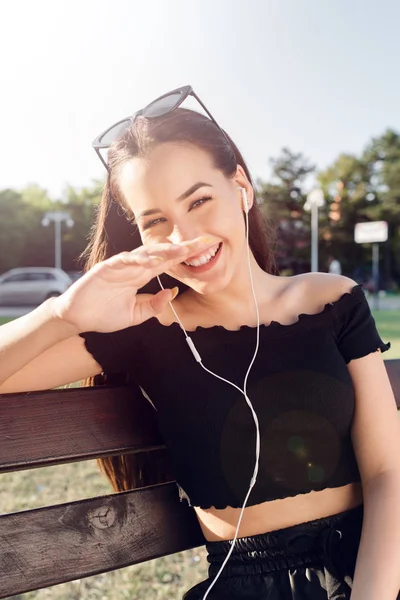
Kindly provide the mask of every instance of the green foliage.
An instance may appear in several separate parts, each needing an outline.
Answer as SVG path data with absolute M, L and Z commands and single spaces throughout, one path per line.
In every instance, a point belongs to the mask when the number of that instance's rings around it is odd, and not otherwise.
M 283 148 L 281 155 L 276 159 L 271 159 L 272 171 L 272 182 L 258 182 L 258 194 L 261 204 L 261 209 L 264 214 L 277 228 L 277 245 L 276 249 L 277 259 L 281 269 L 290 268 L 303 270 L 308 261 L 308 250 L 310 234 L 310 218 L 304 210 L 305 197 L 303 189 L 305 178 L 315 171 L 315 166 L 308 163 L 307 159 L 300 153 L 294 153 L 287 148 Z M 293 259 L 298 262 L 295 267 Z
M 318 177 L 328 203 L 325 212 L 321 210 L 321 236 L 326 243 L 324 248 L 340 259 L 348 273 L 358 267 L 359 272 L 363 264 L 369 265 L 371 261 L 371 246 L 354 244 L 354 226 L 360 222 L 385 220 L 389 225 L 389 241 L 381 246 L 381 270 L 388 285 L 392 284 L 393 278 L 399 280 L 400 272 L 400 135 L 389 129 L 382 136 L 372 139 L 360 157 L 343 154 L 327 169 L 319 173 Z M 337 222 L 330 220 L 327 211 L 339 198 L 340 218 Z
M 30 207 L 23 199 L 21 194 L 12 190 L 4 190 L 0 192 L 0 213 L 1 217 L 0 234 L 0 272 L 1 272 L 24 263 L 24 256 L 27 242 L 36 223 L 36 211 L 35 207 Z
M 367 280 L 371 271 L 371 245 L 354 243 L 354 228 L 358 222 L 384 220 L 389 223 L 389 241 L 381 246 L 381 271 L 385 287 L 395 289 L 400 286 L 400 134 L 389 129 L 380 136 L 371 140 L 360 157 L 343 153 L 327 168 L 317 174 L 317 179 L 323 190 L 326 204 L 319 211 L 319 260 L 320 270 L 327 270 L 329 256 L 333 256 L 341 262 L 344 273 L 363 281 Z M 270 181 L 258 181 L 258 194 L 263 213 L 277 226 L 277 260 L 282 273 L 287 274 L 306 271 L 310 269 L 310 214 L 303 209 L 306 200 L 305 187 L 309 176 L 316 170 L 301 153 L 295 153 L 284 147 L 280 156 L 271 160 L 272 174 Z
M 0 326 L 4 324 L 13 320 L 13 317 L 0 317 Z
M 329 168 L 319 173 L 318 179 L 324 192 L 326 203 L 325 207 L 320 211 L 320 232 L 322 240 L 322 256 L 326 258 L 329 254 L 336 257 L 341 263 L 345 273 L 351 274 L 355 266 L 368 261 L 367 251 L 364 246 L 354 244 L 354 229 L 357 222 L 369 220 L 364 213 L 368 205 L 366 197 L 369 192 L 368 182 L 369 178 L 368 165 L 356 157 L 348 154 L 341 154 Z M 337 207 L 336 213 L 339 218 L 333 221 L 329 215 L 336 214 L 331 210 L 334 203 Z

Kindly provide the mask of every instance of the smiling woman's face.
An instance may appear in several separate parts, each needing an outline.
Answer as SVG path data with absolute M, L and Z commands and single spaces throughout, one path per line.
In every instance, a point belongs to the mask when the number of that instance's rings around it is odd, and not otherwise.
M 160 144 L 147 158 L 134 158 L 125 164 L 120 175 L 119 186 L 126 203 L 134 215 L 144 244 L 159 242 L 170 242 L 177 243 L 203 236 L 210 237 L 209 251 L 191 260 L 192 265 L 180 264 L 167 273 L 200 293 L 216 292 L 229 284 L 244 256 L 245 228 L 239 187 L 244 186 L 249 190 L 249 182 L 240 166 L 234 178 L 229 178 L 213 165 L 212 159 L 206 152 L 191 145 L 172 143 Z M 251 191 L 250 206 L 253 201 Z

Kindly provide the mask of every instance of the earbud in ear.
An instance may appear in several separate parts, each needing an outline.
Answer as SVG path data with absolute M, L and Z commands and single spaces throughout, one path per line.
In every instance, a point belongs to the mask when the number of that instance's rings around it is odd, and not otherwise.
M 243 208 L 244 212 L 247 214 L 249 211 L 249 207 L 247 197 L 246 189 L 242 187 L 240 189 L 241 193 Z

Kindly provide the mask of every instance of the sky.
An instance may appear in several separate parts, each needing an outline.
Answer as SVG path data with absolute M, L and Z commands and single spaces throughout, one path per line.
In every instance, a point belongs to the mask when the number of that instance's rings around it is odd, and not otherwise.
M 341 152 L 360 153 L 371 138 L 384 132 L 389 127 L 400 131 L 400 1 L 394 0 L 184 0 L 0 0 L 0 189 L 11 187 L 19 189 L 33 182 L 47 189 L 54 199 L 61 197 L 67 184 L 80 188 L 104 176 L 104 169 L 91 146 L 92 140 L 111 124 L 143 107 L 158 96 L 179 86 L 190 84 L 223 128 L 227 130 L 242 151 L 254 176 L 266 179 L 270 176 L 270 158 L 278 156 L 283 145 L 302 153 L 320 169 L 327 167 Z

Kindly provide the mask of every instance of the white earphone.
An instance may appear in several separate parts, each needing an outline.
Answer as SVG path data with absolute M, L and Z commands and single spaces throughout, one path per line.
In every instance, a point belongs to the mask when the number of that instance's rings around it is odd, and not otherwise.
M 170 303 L 171 308 L 184 334 L 189 347 L 195 359 L 203 369 L 211 375 L 225 382 L 235 388 L 242 393 L 251 411 L 256 429 L 255 465 L 253 473 L 250 480 L 248 490 L 242 506 L 231 547 L 220 568 L 217 574 L 203 597 L 204 600 L 208 597 L 209 593 L 219 577 L 230 557 L 234 549 L 243 515 L 244 510 L 251 492 L 256 482 L 259 467 L 260 447 L 260 434 L 258 418 L 251 402 L 247 394 L 247 383 L 250 372 L 256 358 L 259 347 L 259 336 L 260 322 L 259 311 L 256 298 L 251 268 L 249 240 L 249 231 L 248 214 L 250 209 L 245 188 L 239 187 L 241 194 L 243 208 L 246 218 L 246 230 L 247 248 L 248 264 L 251 288 L 256 311 L 257 321 L 256 348 L 244 378 L 243 389 L 232 382 L 211 371 L 202 363 L 202 359 L 195 346 L 193 341 L 187 333 L 171 302 Z M 164 289 L 159 277 L 157 276 L 161 288 Z
M 249 206 L 247 196 L 246 189 L 242 187 L 238 188 L 240 189 L 242 199 L 243 209 L 246 215 L 249 211 Z

